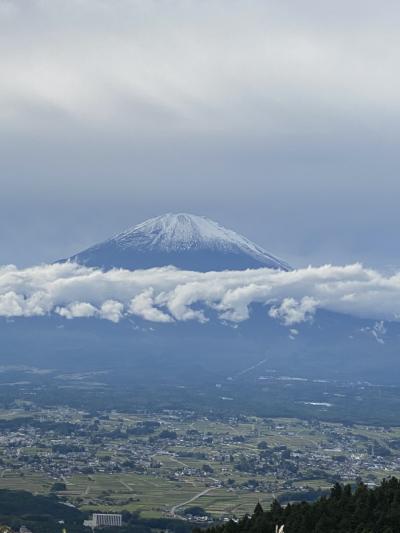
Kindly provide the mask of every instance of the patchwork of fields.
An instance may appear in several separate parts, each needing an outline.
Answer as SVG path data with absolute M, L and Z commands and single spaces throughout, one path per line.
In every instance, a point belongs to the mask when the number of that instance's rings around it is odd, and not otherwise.
M 400 475 L 400 429 L 289 419 L 266 419 L 254 417 L 209 418 L 186 412 L 139 413 L 112 412 L 92 414 L 66 407 L 42 409 L 30 407 L 28 411 L 21 408 L 0 413 L 0 488 L 23 489 L 36 494 L 55 492 L 66 501 L 84 510 L 98 510 L 109 511 L 124 510 L 140 512 L 143 517 L 165 517 L 182 516 L 187 508 L 198 506 L 214 517 L 239 516 L 251 511 L 259 500 L 266 508 L 276 496 L 283 501 L 316 498 L 330 487 L 336 478 L 351 483 L 360 478 L 372 485 L 387 475 Z

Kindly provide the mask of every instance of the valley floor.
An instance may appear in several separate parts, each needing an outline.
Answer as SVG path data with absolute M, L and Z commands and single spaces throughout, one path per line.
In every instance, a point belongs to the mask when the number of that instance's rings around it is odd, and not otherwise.
M 32 401 L 0 412 L 0 488 L 22 489 L 41 494 L 55 493 L 66 501 L 84 510 L 114 511 L 119 510 L 140 511 L 142 517 L 175 517 L 190 518 L 184 511 L 194 506 L 203 508 L 212 518 L 240 516 L 251 511 L 259 500 L 266 509 L 276 496 L 281 501 L 312 500 L 328 490 L 335 481 L 353 482 L 361 478 L 372 486 L 385 477 L 400 474 L 400 428 L 309 421 L 292 418 L 270 418 L 216 415 L 205 417 L 186 410 L 130 413 L 115 411 L 93 413 L 64 406 L 47 408 L 36 406 Z

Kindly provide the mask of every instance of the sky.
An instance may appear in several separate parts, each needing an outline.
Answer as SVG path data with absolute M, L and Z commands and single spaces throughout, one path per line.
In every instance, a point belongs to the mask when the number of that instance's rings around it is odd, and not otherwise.
M 400 3 L 390 1 L 320 1 L 154 0 L 0 0 L 0 264 L 14 263 L 19 267 L 51 262 L 67 256 L 147 218 L 168 212 L 189 212 L 205 215 L 239 232 L 296 267 L 328 264 L 345 265 L 357 261 L 385 272 L 397 271 L 400 265 L 398 241 L 400 184 L 399 120 L 400 116 Z

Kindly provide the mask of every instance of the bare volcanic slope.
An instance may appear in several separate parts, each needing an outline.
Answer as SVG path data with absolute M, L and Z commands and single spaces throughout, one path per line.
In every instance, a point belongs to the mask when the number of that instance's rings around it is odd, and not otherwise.
M 287 263 L 275 257 L 259 246 L 241 235 L 205 217 L 183 213 L 175 214 L 169 213 L 148 220 L 68 258 L 83 265 L 108 269 L 114 268 L 141 269 L 171 265 L 183 269 L 200 271 L 243 270 L 241 269 L 266 267 L 288 271 L 292 269 Z

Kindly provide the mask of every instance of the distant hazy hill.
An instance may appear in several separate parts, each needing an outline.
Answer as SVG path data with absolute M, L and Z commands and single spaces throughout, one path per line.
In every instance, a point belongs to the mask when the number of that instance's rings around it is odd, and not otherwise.
M 178 385 L 206 382 L 218 383 L 255 365 L 254 369 L 244 374 L 247 378 L 256 379 L 273 370 L 278 374 L 319 379 L 366 380 L 376 383 L 399 384 L 400 361 L 398 354 L 400 323 L 386 324 L 387 332 L 382 342 L 376 342 L 374 321 L 318 310 L 313 322 L 298 323 L 294 332 L 268 316 L 267 311 L 262 305 L 253 305 L 250 319 L 232 327 L 217 318 L 216 314 L 209 312 L 210 320 L 204 324 L 194 321 L 177 322 L 170 324 L 150 323 L 139 318 L 127 318 L 116 324 L 95 318 L 79 318 L 67 320 L 59 316 L 8 319 L 0 319 L 0 328 L 2 364 L 22 364 L 50 368 L 68 368 L 76 371 L 107 369 L 149 386 L 156 380 Z
M 95 266 L 107 269 L 115 267 L 119 268 L 136 269 L 173 265 L 179 268 L 198 271 L 225 270 L 235 270 L 264 267 L 289 270 L 289 265 L 273 256 L 253 242 L 233 231 L 205 217 L 182 213 L 180 214 L 168 214 L 150 219 L 107 240 L 74 255 L 68 259 L 89 266 Z

